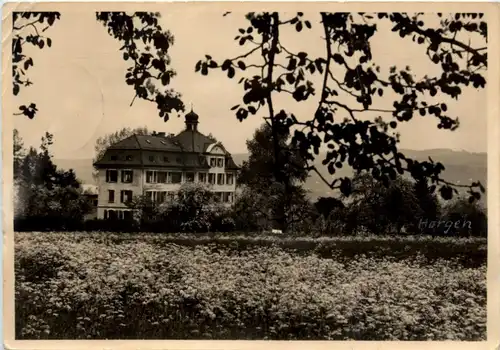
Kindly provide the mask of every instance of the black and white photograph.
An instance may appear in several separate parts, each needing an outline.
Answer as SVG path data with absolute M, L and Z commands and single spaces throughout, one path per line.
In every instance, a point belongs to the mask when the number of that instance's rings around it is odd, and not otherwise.
M 498 58 L 499 7 L 492 3 L 264 3 L 208 2 L 118 3 L 11 3 L 3 6 L 3 107 L 4 341 L 12 348 L 61 340 L 94 341 L 111 350 L 105 341 L 126 340 L 145 350 L 144 340 L 171 341 L 199 341 L 199 348 L 209 348 L 212 341 L 239 341 L 271 348 L 280 341 L 326 341 L 347 342 L 374 341 L 381 348 L 411 341 L 423 342 L 452 341 L 490 349 L 498 346 L 498 261 L 498 112 Z

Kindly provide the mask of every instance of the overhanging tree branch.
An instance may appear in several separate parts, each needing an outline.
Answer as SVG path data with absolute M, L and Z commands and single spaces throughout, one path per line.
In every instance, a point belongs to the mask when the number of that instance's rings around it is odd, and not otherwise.
M 485 22 L 475 26 L 469 23 L 456 24 L 469 14 L 455 14 L 455 22 L 442 22 L 437 29 L 423 29 L 423 16 L 416 16 L 412 20 L 402 13 L 378 14 L 379 21 L 387 18 L 394 23 L 393 31 L 399 33 L 401 37 L 412 36 L 415 43 L 428 45 L 429 59 L 442 67 L 442 75 L 432 78 L 427 77 L 417 82 L 409 67 L 399 71 L 393 66 L 388 76 L 383 77 L 378 66 L 370 64 L 373 59 L 370 47 L 370 41 L 378 29 L 375 21 L 368 20 L 368 15 L 356 16 L 350 13 L 321 13 L 321 21 L 325 35 L 326 56 L 313 59 L 305 52 L 293 53 L 280 44 L 281 50 L 289 65 L 277 64 L 265 54 L 264 61 L 268 71 L 272 72 L 274 67 L 283 69 L 271 86 L 267 77 L 243 77 L 240 81 L 244 87 L 243 105 L 233 106 L 239 120 L 245 119 L 249 113 L 254 114 L 259 110 L 253 106 L 271 105 L 272 115 L 266 121 L 275 122 L 279 120 L 280 125 L 294 132 L 292 142 L 307 161 L 314 160 L 322 144 L 329 148 L 323 161 L 332 176 L 346 163 L 356 172 L 370 171 L 375 178 L 386 185 L 399 174 L 407 172 L 417 181 L 424 181 L 441 186 L 439 190 L 443 198 L 450 199 L 454 188 L 468 188 L 472 199 L 478 199 L 478 193 L 474 189 L 484 190 L 480 184 L 454 186 L 440 177 L 444 167 L 441 163 L 424 162 L 408 159 L 398 151 L 399 134 L 388 129 L 397 129 L 399 123 L 411 121 L 417 111 L 421 116 L 432 115 L 439 121 L 438 128 L 452 130 L 458 127 L 458 119 L 448 115 L 446 103 L 427 102 L 428 94 L 434 98 L 439 92 L 457 99 L 462 92 L 461 87 L 471 85 L 476 88 L 484 88 L 486 80 L 477 70 L 487 65 L 486 56 L 463 42 L 458 43 L 457 36 L 447 37 L 446 32 L 473 31 L 479 28 L 483 35 L 486 31 Z M 315 95 L 315 87 L 307 77 L 318 72 L 323 74 L 318 107 L 307 121 L 298 121 L 293 114 L 283 110 L 274 116 L 274 105 L 269 88 L 276 92 L 290 95 L 298 102 L 304 101 Z M 272 13 L 253 14 L 248 19 L 251 25 L 247 31 L 257 31 L 265 41 L 273 29 Z M 303 13 L 289 19 L 281 19 L 278 25 L 293 25 L 298 33 L 312 24 L 303 18 Z M 386 123 L 379 117 L 374 121 L 359 121 L 354 114 L 362 112 L 391 113 L 393 119 Z M 393 103 L 394 109 L 373 107 L 374 101 L 383 96 L 387 90 L 399 96 Z M 470 62 L 476 69 L 461 69 L 457 61 L 461 55 L 460 50 L 470 54 L 475 58 Z M 330 96 L 337 96 L 336 87 L 356 99 L 362 109 Z M 336 76 L 330 68 L 331 61 L 346 68 L 344 76 Z M 331 106 L 339 107 L 347 112 L 352 120 L 336 121 L 337 109 Z M 350 194 L 351 186 L 349 179 L 339 179 L 341 192 Z M 452 51 L 441 48 L 442 44 L 450 44 Z M 327 185 L 332 188 L 333 183 L 320 176 Z M 331 52 L 334 45 L 339 49 L 336 53 Z M 306 167 L 310 171 L 315 171 L 314 167 Z M 304 126 L 302 130 L 297 130 L 297 126 Z M 244 67 L 246 63 L 237 62 Z M 330 82 L 335 84 L 332 88 Z

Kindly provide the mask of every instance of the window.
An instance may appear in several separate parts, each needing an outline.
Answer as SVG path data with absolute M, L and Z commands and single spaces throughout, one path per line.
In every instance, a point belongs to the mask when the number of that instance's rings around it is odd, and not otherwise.
M 224 201 L 226 203 L 231 203 L 232 201 L 233 193 L 231 192 L 224 192 L 223 202 Z
M 159 192 L 155 191 L 147 191 L 146 194 L 147 197 L 150 201 L 155 202 L 156 202 L 157 198 L 157 193 Z
M 166 172 L 158 172 L 157 175 L 157 179 L 158 183 L 168 183 L 168 173 Z
M 108 202 L 110 203 L 114 203 L 115 195 L 115 191 L 113 190 L 108 190 Z
M 157 201 L 160 203 L 164 203 L 166 200 L 167 192 L 165 191 L 159 191 L 157 197 Z
M 132 183 L 133 181 L 133 171 L 131 170 L 121 170 L 123 171 L 121 173 L 122 177 L 121 181 L 124 183 Z
M 210 160 L 210 167 L 216 167 L 216 158 L 211 157 Z
M 118 159 L 117 155 L 111 155 L 110 158 L 112 161 L 116 161 Z
M 217 174 L 208 174 L 208 179 L 210 184 L 215 184 L 215 175 Z
M 171 183 L 173 183 L 177 184 L 182 182 L 182 173 L 178 172 L 172 172 L 171 175 Z
M 176 161 L 178 164 L 182 164 L 182 160 L 179 156 L 178 158 L 177 156 Z
M 226 184 L 229 185 L 233 185 L 234 181 L 234 175 L 232 174 L 226 174 Z
M 224 174 L 217 174 L 217 184 L 220 185 L 224 185 Z
M 198 176 L 199 179 L 197 180 L 201 183 L 206 183 L 207 178 L 207 174 L 205 173 L 199 173 Z
M 132 159 L 133 159 L 131 155 L 127 155 L 126 158 L 127 161 L 132 161 Z
M 157 172 L 155 171 L 146 171 L 146 183 L 157 183 Z
M 118 180 L 118 171 L 116 170 L 106 170 L 106 182 L 111 183 L 116 183 Z
M 224 159 L 222 158 L 218 158 L 217 161 L 217 167 L 222 168 L 224 167 Z
M 163 159 L 164 162 L 169 162 L 169 158 L 166 156 L 164 156 Z
M 149 156 L 149 161 L 151 162 L 155 162 L 155 157 L 152 155 Z
M 186 182 L 194 182 L 195 178 L 195 173 L 191 172 L 187 172 L 186 175 Z
M 133 191 L 129 190 L 122 190 L 121 193 L 121 199 L 120 197 L 121 203 L 127 203 L 131 201 L 132 201 Z
M 118 219 L 123 220 L 129 220 L 129 221 L 133 219 L 133 212 L 129 210 L 117 210 L 119 211 L 111 210 L 105 210 L 104 213 L 104 219 L 109 219 L 114 220 Z
M 155 203 L 162 203 L 166 201 L 167 196 L 167 192 L 165 191 L 147 191 L 146 194 L 147 198 L 151 201 Z

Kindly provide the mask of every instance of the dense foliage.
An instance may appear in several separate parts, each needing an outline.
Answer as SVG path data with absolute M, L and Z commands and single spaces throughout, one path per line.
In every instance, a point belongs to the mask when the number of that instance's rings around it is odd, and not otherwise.
M 279 130 L 276 136 L 278 138 L 277 149 L 275 149 L 276 145 L 273 141 L 273 129 L 265 123 L 254 132 L 253 138 L 247 140 L 247 148 L 249 152 L 249 159 L 243 162 L 238 175 L 238 184 L 245 187 L 239 201 L 246 204 L 246 210 L 252 210 L 252 215 L 257 213 L 276 228 L 285 231 L 290 229 L 303 219 L 302 212 L 307 205 L 307 198 L 302 186 L 309 175 L 305 168 L 305 162 L 298 151 L 289 146 L 290 136 L 289 131 L 285 129 Z M 277 170 L 275 166 L 277 156 L 281 159 L 283 166 Z M 246 196 L 250 194 L 250 200 L 256 205 L 249 205 Z
M 72 170 L 60 170 L 52 161 L 52 156 L 50 152 L 50 146 L 54 140 L 50 133 L 46 133 L 42 140 L 40 148 L 36 149 L 32 147 L 26 151 L 18 131 L 14 129 L 14 211 L 15 219 L 14 226 L 15 230 L 25 230 L 78 229 L 83 222 L 84 217 L 90 210 L 90 206 L 84 196 L 80 184 Z
M 222 205 L 213 192 L 210 185 L 195 183 L 184 183 L 173 197 L 165 198 L 164 202 L 154 202 L 146 195 L 136 196 L 127 204 L 130 209 L 134 210 L 134 219 L 131 223 L 136 229 L 141 231 L 168 232 L 196 232 L 229 231 L 234 230 L 234 224 L 231 214 L 231 209 Z M 133 228 L 129 226 L 121 226 L 118 220 L 118 228 L 129 231 Z
M 436 260 L 431 266 L 416 250 L 401 259 L 359 254 L 343 260 L 323 258 L 311 251 L 300 254 L 277 245 L 240 247 L 236 238 L 230 245 L 208 244 L 191 247 L 167 242 L 161 243 L 153 236 L 128 237 L 119 241 L 121 236 L 47 233 L 29 234 L 17 233 L 15 246 L 16 292 L 16 337 L 24 339 L 260 339 L 377 340 L 485 340 L 486 333 L 486 260 L 474 268 L 464 266 L 453 258 Z M 466 239 L 459 241 L 442 238 L 442 243 L 452 247 L 462 245 L 471 251 L 474 240 L 477 250 L 485 250 L 485 241 Z M 371 247 L 390 246 L 398 240 L 388 239 L 377 244 L 375 239 Z M 419 239 L 409 239 L 403 243 L 412 248 Z M 417 244 L 433 245 L 432 239 L 426 239 Z M 197 237 L 184 237 L 186 242 L 195 242 Z

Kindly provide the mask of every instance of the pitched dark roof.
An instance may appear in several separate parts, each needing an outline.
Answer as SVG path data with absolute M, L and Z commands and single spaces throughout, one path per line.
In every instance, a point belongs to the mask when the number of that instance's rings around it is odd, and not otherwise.
M 108 147 L 108 149 L 126 149 L 124 150 L 140 149 L 140 146 L 138 142 L 137 137 L 136 135 L 132 135 Z
M 174 136 L 133 135 L 109 147 L 101 159 L 94 164 L 99 167 L 118 166 L 150 166 L 192 168 L 209 168 L 206 157 L 202 155 L 210 145 L 215 143 L 215 141 L 196 130 L 187 130 L 187 129 Z M 238 166 L 234 162 L 229 153 L 226 153 L 226 159 L 227 169 L 234 170 L 239 170 Z M 132 155 L 127 151 L 134 151 Z M 140 152 L 145 150 L 150 152 Z
M 236 164 L 231 156 L 227 157 L 226 158 L 226 168 L 230 170 L 239 170 L 239 168 Z
M 196 130 L 185 130 L 173 137 L 173 140 L 177 141 L 181 148 L 186 152 L 190 152 L 201 153 L 205 152 L 209 145 L 213 144 L 214 140 L 202 134 Z
M 142 165 L 150 167 L 164 167 L 187 168 L 209 168 L 209 164 L 207 162 L 205 157 L 197 154 L 191 153 L 173 153 L 151 152 L 149 153 L 143 152 L 141 156 Z
M 102 167 L 115 167 L 131 166 L 136 167 L 142 165 L 141 156 L 141 149 L 131 148 L 127 149 L 117 148 L 113 148 L 109 147 L 106 151 L 102 157 L 98 161 L 94 163 L 95 166 Z
M 170 137 L 159 136 L 141 135 L 133 135 L 109 147 L 108 149 L 125 149 L 129 150 L 134 149 L 154 150 L 163 151 L 181 151 L 181 148 L 177 145 L 173 143 Z

